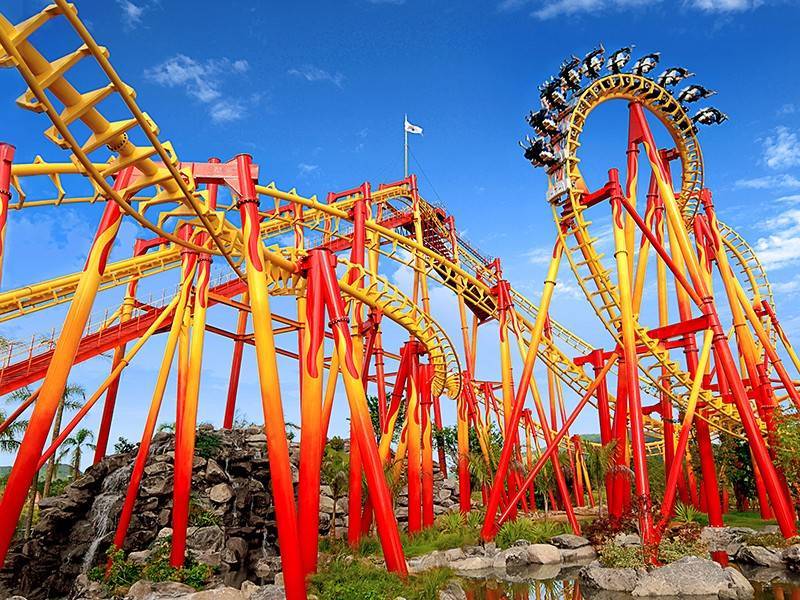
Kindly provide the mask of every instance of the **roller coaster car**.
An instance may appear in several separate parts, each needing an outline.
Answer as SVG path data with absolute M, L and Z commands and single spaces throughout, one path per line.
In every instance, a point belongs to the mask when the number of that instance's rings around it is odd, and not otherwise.
M 600 76 L 600 72 L 605 62 L 604 55 L 605 50 L 601 43 L 599 47 L 593 50 L 586 55 L 583 60 L 583 69 L 585 78 L 596 79 Z
M 677 95 L 677 99 L 680 103 L 685 104 L 695 102 L 709 97 L 717 93 L 716 91 L 707 89 L 699 85 L 689 85 L 681 90 Z
M 657 79 L 656 82 L 660 87 L 668 87 L 673 86 L 685 79 L 693 76 L 695 74 L 690 72 L 687 69 L 680 67 L 667 68 Z
M 551 135 L 558 133 L 558 127 L 555 121 L 550 115 L 549 111 L 545 107 L 536 112 L 531 111 L 525 119 L 538 135 L 544 136 Z
M 607 64 L 607 69 L 614 74 L 619 74 L 631 59 L 631 53 L 634 46 L 630 46 L 621 48 L 615 51 L 609 58 Z
M 562 62 L 558 76 L 563 85 L 570 90 L 574 92 L 579 91 L 581 88 L 582 72 L 580 59 L 574 56 Z
M 660 52 L 656 52 L 644 56 L 637 60 L 634 64 L 632 71 L 633 74 L 639 76 L 643 76 L 653 70 L 657 65 L 660 59 Z

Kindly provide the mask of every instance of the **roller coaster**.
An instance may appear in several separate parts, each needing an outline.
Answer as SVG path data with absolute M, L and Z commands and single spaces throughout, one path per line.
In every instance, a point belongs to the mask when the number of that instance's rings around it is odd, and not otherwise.
M 0 15 L 0 65 L 17 71 L 27 86 L 16 102 L 20 108 L 42 114 L 47 139 L 69 154 L 65 162 L 18 162 L 13 145 L 0 145 L 0 247 L 17 214 L 74 205 L 97 206 L 102 213 L 82 271 L 0 292 L 0 321 L 8 323 L 65 304 L 68 312 L 59 332 L 27 342 L 11 341 L 0 364 L 0 394 L 33 385 L 33 392 L 0 425 L 1 432 L 30 408 L 28 425 L 0 503 L 0 562 L 6 559 L 33 476 L 98 402 L 103 405 L 94 461 L 105 457 L 121 376 L 151 338 L 165 333 L 166 342 L 113 545 L 123 547 L 173 363 L 177 362 L 176 420 L 171 564 L 184 564 L 205 333 L 229 338 L 233 345 L 228 393 L 220 413 L 223 427 L 232 428 L 245 346 L 253 346 L 263 407 L 271 481 L 287 598 L 305 598 L 305 577 L 317 567 L 321 463 L 338 384 L 344 387 L 351 425 L 348 540 L 355 544 L 375 527 L 388 569 L 405 575 L 407 568 L 385 470 L 401 471 L 408 481 L 408 529 L 413 533 L 433 524 L 434 427 L 442 427 L 441 402 L 456 403 L 460 511 L 472 511 L 468 437 L 473 429 L 494 479 L 480 490 L 487 510 L 481 536 L 490 541 L 504 522 L 536 507 L 534 479 L 552 461 L 559 501 L 575 533 L 581 531 L 574 507 L 594 500 L 579 438 L 568 433 L 582 410 L 596 411 L 602 445 L 615 443 L 615 469 L 605 483 L 612 514 L 635 504 L 645 544 L 657 543 L 672 514 L 677 495 L 688 502 L 694 481 L 687 449 L 692 435 L 700 458 L 702 486 L 710 524 L 722 526 L 722 510 L 711 439 L 723 433 L 748 440 L 764 505 L 770 505 L 785 537 L 796 535 L 796 519 L 788 486 L 774 459 L 775 418 L 800 407 L 800 395 L 788 369 L 800 370 L 800 362 L 778 320 L 769 281 L 753 250 L 734 230 L 718 220 L 710 191 L 704 187 L 698 125 L 725 120 L 714 108 L 689 117 L 686 104 L 709 95 L 705 89 L 670 90 L 686 73 L 670 69 L 656 80 L 647 77 L 659 55 L 646 56 L 625 73 L 630 51 L 624 48 L 605 61 L 602 49 L 564 63 L 559 74 L 542 86 L 542 108 L 527 117 L 538 137 L 525 146 L 525 158 L 548 173 L 547 199 L 555 224 L 552 257 L 537 306 L 504 279 L 500 259 L 490 259 L 458 234 L 453 214 L 421 197 L 416 177 L 331 193 L 323 200 L 260 182 L 265 174 L 248 154 L 184 163 L 111 64 L 109 51 L 96 43 L 71 3 L 57 1 L 18 25 Z M 601 103 L 627 103 L 629 119 L 625 180 L 612 168 L 604 185 L 591 190 L 582 175 L 581 138 L 588 117 Z M 591 345 L 550 317 L 551 300 L 564 261 L 608 335 L 606 349 Z M 55 440 L 46 443 L 71 367 L 112 351 L 111 371 Z M 293 485 L 277 357 L 297 359 L 301 394 L 299 483 Z M 457 303 L 461 330 L 448 333 L 431 315 L 431 285 L 448 289 Z M 46 58 L 32 42 L 55 22 L 72 36 L 78 49 L 57 59 Z M 479 378 L 478 330 L 494 322 L 498 340 L 479 354 L 499 353 L 500 380 Z M 651 510 L 647 455 L 664 456 L 667 489 L 659 513 Z M 141 234 L 129 259 L 108 261 L 122 220 L 135 221 Z M 139 283 L 174 271 L 179 287 L 155 301 L 138 297 Z M 238 326 L 231 332 L 208 323 L 207 310 L 216 304 L 235 310 Z M 97 296 L 124 286 L 124 301 L 110 314 L 92 315 Z M 82 92 L 67 79 L 78 64 L 90 64 L 96 87 Z M 385 275 L 398 267 L 414 272 L 410 296 Z M 647 116 L 667 130 L 673 147 L 658 148 Z M 273 313 L 271 298 L 294 298 L 296 315 Z M 409 339 L 399 349 L 385 348 L 384 334 L 390 327 Z M 488 435 L 493 426 L 503 435 L 500 457 L 490 457 Z M 26 182 L 33 181 L 49 180 L 54 191 L 27 195 Z M 377 395 L 380 429 L 373 429 L 366 393 Z M 559 450 L 569 454 L 572 490 L 558 461 Z M 538 361 L 545 369 L 546 395 L 540 391 L 533 371 Z M 637 200 L 639 180 L 650 182 L 644 201 Z M 444 450 L 439 445 L 437 462 L 447 472 Z M 512 373 L 515 354 L 524 366 Z M 733 319 L 724 325 L 718 307 Z M 611 241 L 613 258 L 601 251 Z

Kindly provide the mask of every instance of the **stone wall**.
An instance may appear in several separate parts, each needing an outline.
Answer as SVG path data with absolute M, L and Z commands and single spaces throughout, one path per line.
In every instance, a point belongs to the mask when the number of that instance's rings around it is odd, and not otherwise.
M 280 569 L 265 436 L 262 429 L 256 427 L 227 431 L 200 426 L 193 468 L 190 529 L 187 533 L 187 546 L 199 560 L 215 565 L 224 584 L 239 587 L 245 579 L 261 584 L 271 583 Z M 108 457 L 67 487 L 63 495 L 41 500 L 40 518 L 29 541 L 14 543 L 0 577 L 0 598 L 15 593 L 34 599 L 67 595 L 77 577 L 103 561 L 114 534 L 135 457 L 134 451 Z M 171 522 L 173 471 L 173 434 L 162 432 L 155 436 L 124 548 L 133 558 L 145 560 L 149 549 L 158 536 L 169 535 Z M 434 479 L 435 514 L 441 514 L 458 507 L 457 482 L 443 479 L 437 464 Z M 320 510 L 320 534 L 329 535 L 335 506 L 330 488 L 323 485 Z M 345 535 L 347 524 L 347 496 L 336 501 L 336 535 Z M 407 488 L 396 493 L 396 511 L 401 527 L 407 524 Z M 299 445 L 292 442 L 290 447 L 293 481 L 298 482 Z

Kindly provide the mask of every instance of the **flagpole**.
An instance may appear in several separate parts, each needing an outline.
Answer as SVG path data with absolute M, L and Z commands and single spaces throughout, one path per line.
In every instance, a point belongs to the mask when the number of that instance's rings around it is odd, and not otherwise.
M 404 123 L 403 127 L 404 133 L 404 178 L 408 178 L 408 135 L 407 124 L 407 114 L 404 114 Z

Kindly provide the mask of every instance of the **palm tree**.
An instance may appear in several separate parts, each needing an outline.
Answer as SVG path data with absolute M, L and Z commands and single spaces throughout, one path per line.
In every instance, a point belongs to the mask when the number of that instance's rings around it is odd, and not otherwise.
M 336 513 L 337 503 L 339 499 L 347 489 L 349 484 L 349 458 L 348 453 L 344 450 L 339 438 L 333 438 L 326 447 L 324 453 L 321 472 L 322 479 L 331 489 L 333 500 L 333 510 L 330 533 L 335 539 L 336 535 Z
M 92 431 L 85 428 L 80 428 L 76 433 L 74 437 L 67 438 L 64 442 L 64 446 L 65 450 L 72 449 L 72 455 L 71 459 L 73 470 L 73 481 L 79 477 L 81 460 L 84 447 L 94 449 L 95 445 L 89 442 L 94 441 L 94 435 Z
M 68 383 L 65 387 L 56 412 L 52 433 L 52 441 L 56 440 L 60 434 L 61 430 L 62 421 L 65 410 L 75 410 L 80 408 L 81 404 L 76 398 L 85 399 L 85 389 L 82 385 Z M 54 453 L 48 462 L 45 477 L 44 489 L 42 494 L 44 498 L 49 496 L 57 464 L 57 458 Z
M 602 518 L 603 508 L 603 494 L 605 490 L 605 480 L 607 475 L 612 469 L 614 464 L 615 454 L 616 440 L 613 440 L 604 446 L 592 444 L 587 444 L 585 452 L 586 468 L 593 487 L 598 491 L 599 499 L 598 506 L 599 514 Z
M 0 451 L 12 453 L 17 451 L 21 442 L 19 438 L 24 434 L 28 424 L 28 420 L 17 419 L 6 428 L 0 435 Z M 32 527 L 33 517 L 38 489 L 39 473 L 37 472 L 34 477 L 29 496 L 25 527 L 26 537 L 28 537 Z M 28 399 L 31 393 L 30 389 L 25 386 L 8 395 L 5 400 L 9 404 L 19 404 Z M 9 416 L 0 408 L 0 422 L 4 422 Z M 0 338 L 0 348 L 9 343 L 4 338 Z

